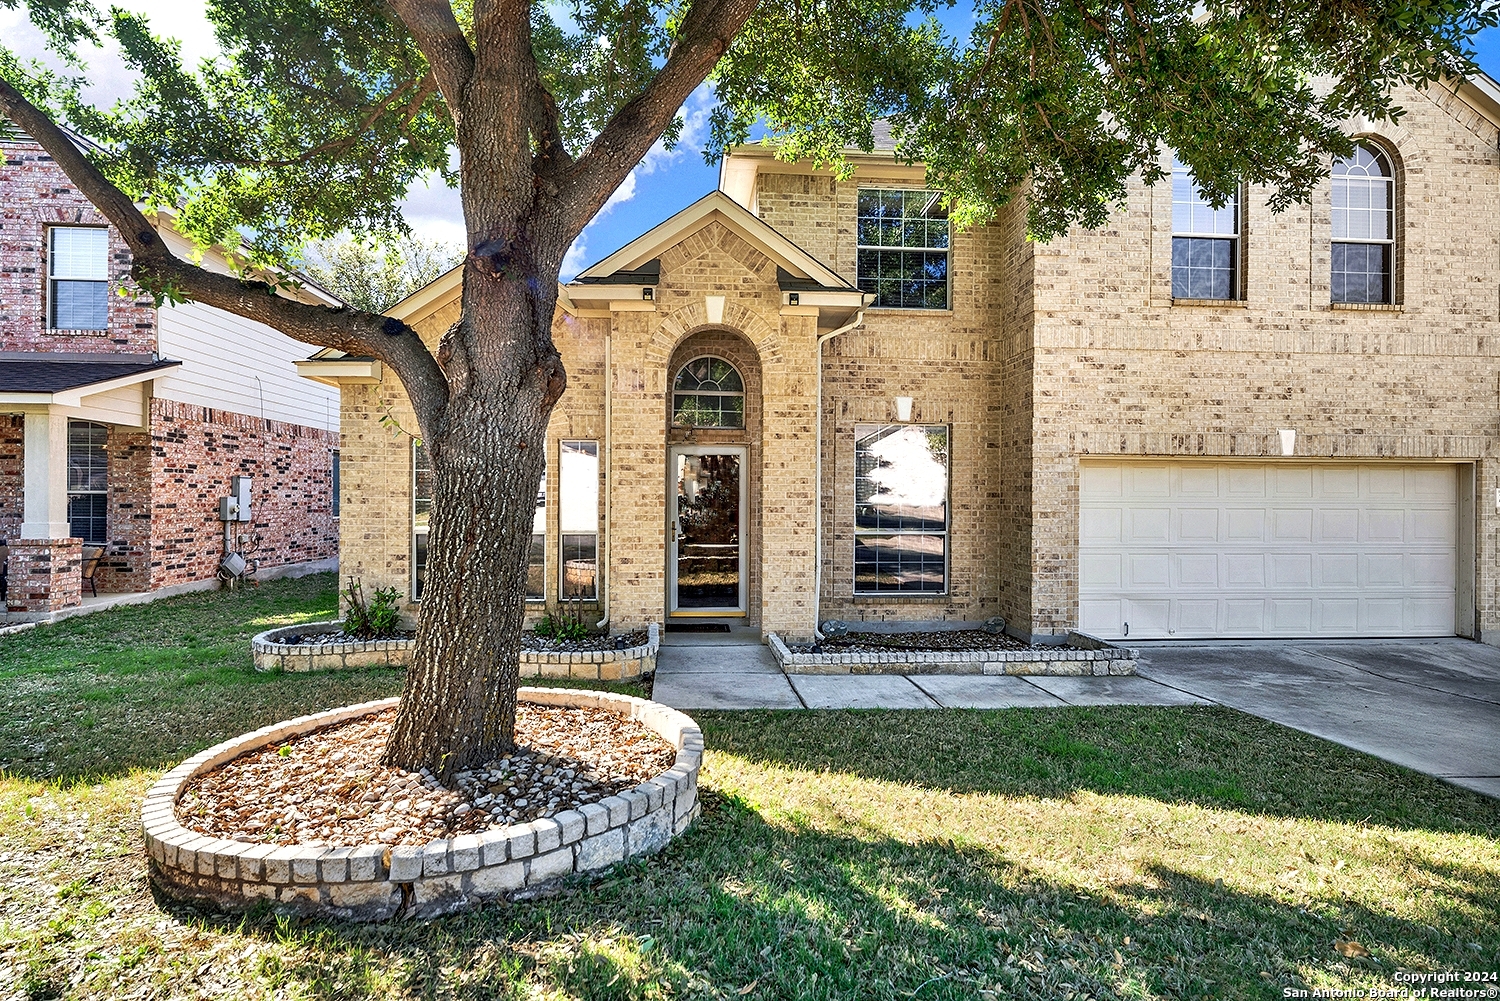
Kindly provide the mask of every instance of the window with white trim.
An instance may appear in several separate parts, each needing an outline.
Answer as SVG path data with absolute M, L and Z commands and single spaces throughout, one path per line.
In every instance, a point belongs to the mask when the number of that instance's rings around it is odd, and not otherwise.
M 713 356 L 703 356 L 690 361 L 678 371 L 673 383 L 672 424 L 677 427 L 744 429 L 745 414 L 744 383 L 739 372 L 729 361 Z
M 1239 298 L 1240 242 L 1239 192 L 1235 191 L 1222 207 L 1215 209 L 1202 194 L 1188 166 L 1174 157 L 1172 168 L 1172 295 L 1173 299 L 1231 300 Z
M 103 330 L 108 328 L 108 230 L 96 227 L 53 226 L 48 229 L 48 325 L 52 330 Z
M 559 600 L 595 600 L 598 596 L 599 448 L 597 440 L 565 440 L 560 443 L 558 503 L 559 512 L 560 564 Z
M 870 595 L 941 594 L 947 591 L 949 460 L 949 428 L 944 425 L 907 425 L 855 425 L 855 466 L 854 593 Z
M 86 421 L 69 420 L 67 435 L 67 480 L 68 514 L 71 535 L 89 544 L 106 544 L 108 539 L 108 471 L 107 450 L 108 430 L 105 425 Z
M 1395 177 L 1389 159 L 1383 152 L 1370 144 L 1359 143 L 1351 157 L 1335 161 L 1332 171 L 1331 212 L 1332 235 L 1330 289 L 1331 301 L 1337 303 L 1382 304 L 1393 302 L 1395 241 Z
M 412 490 L 413 530 L 413 600 L 420 600 L 423 591 L 428 560 L 428 537 L 432 503 L 433 473 L 428 455 L 422 443 L 414 440 L 412 446 L 413 485 Z M 545 472 L 537 489 L 529 553 L 525 601 L 545 601 L 546 505 L 546 477 Z
M 861 291 L 876 294 L 875 308 L 930 309 L 949 309 L 949 272 L 950 228 L 947 208 L 943 203 L 943 192 L 930 190 L 860 189 L 857 195 L 857 284 Z

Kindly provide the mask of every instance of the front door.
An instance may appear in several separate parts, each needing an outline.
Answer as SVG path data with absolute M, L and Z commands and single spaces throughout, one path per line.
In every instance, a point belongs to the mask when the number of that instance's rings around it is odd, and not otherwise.
M 728 446 L 689 446 L 670 449 L 668 476 L 669 503 L 668 516 L 669 595 L 671 613 L 679 615 L 745 615 L 746 548 L 745 543 L 745 448 Z

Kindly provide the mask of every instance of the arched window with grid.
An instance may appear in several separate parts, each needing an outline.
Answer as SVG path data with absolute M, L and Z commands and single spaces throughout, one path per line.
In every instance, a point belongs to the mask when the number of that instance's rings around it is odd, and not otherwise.
M 745 425 L 745 396 L 743 379 L 733 365 L 724 359 L 712 356 L 704 356 L 691 360 L 678 371 L 673 386 L 672 423 L 675 427 L 742 429 Z
M 1382 304 L 1394 302 L 1394 272 L 1396 252 L 1396 180 L 1390 157 L 1375 145 L 1361 141 L 1352 156 L 1334 162 L 1332 174 L 1330 298 L 1333 303 Z

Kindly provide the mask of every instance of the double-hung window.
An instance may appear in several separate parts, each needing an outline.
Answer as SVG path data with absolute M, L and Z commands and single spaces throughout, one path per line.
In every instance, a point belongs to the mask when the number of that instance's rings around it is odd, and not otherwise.
M 560 581 L 560 600 L 595 600 L 598 596 L 599 456 L 598 441 L 565 440 L 560 443 L 559 489 Z
M 49 230 L 48 266 L 49 328 L 59 330 L 105 330 L 108 326 L 108 230 L 96 227 L 53 226 Z
M 939 594 L 947 592 L 949 427 L 943 425 L 855 425 L 855 461 L 854 593 L 858 594 Z
M 950 228 L 947 208 L 943 204 L 943 192 L 928 190 L 861 189 L 857 196 L 857 284 L 861 291 L 876 294 L 876 308 L 949 309 Z
M 421 443 L 414 441 L 412 448 L 413 480 L 413 563 L 414 567 L 413 598 L 420 599 L 423 592 L 428 561 L 428 539 L 433 491 L 433 472 L 428 454 Z M 545 601 L 546 477 L 544 473 L 537 490 L 529 550 L 526 595 L 526 601 Z
M 108 479 L 107 447 L 108 432 L 105 425 L 83 421 L 69 421 L 67 440 L 67 480 L 68 514 L 71 535 L 86 543 L 103 545 L 107 543 Z
M 1215 209 L 1203 196 L 1189 168 L 1174 157 L 1172 171 L 1172 295 L 1173 299 L 1230 300 L 1239 298 L 1240 230 L 1239 191 L 1234 192 L 1222 207 Z
M 1367 144 L 1358 144 L 1352 157 L 1335 162 L 1332 173 L 1331 210 L 1332 235 L 1330 289 L 1331 302 L 1338 303 L 1381 304 L 1393 302 L 1393 268 L 1395 245 L 1395 179 L 1389 160 L 1381 151 Z

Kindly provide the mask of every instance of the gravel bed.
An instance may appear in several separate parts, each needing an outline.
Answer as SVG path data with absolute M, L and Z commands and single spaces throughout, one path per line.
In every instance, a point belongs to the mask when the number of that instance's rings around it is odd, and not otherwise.
M 293 645 L 317 645 L 333 643 L 344 643 L 374 641 L 375 639 L 384 640 L 411 640 L 415 638 L 415 630 L 399 630 L 389 635 L 378 637 L 372 637 L 368 640 L 339 631 L 327 632 L 315 632 L 288 635 L 273 639 L 274 643 Z
M 788 650 L 793 653 L 918 652 L 1012 650 L 1038 649 L 1002 633 L 992 633 L 982 630 L 954 630 L 893 633 L 871 633 L 851 632 L 843 636 L 827 638 L 816 644 L 788 644 Z
M 646 645 L 649 636 L 645 630 L 638 630 L 628 634 L 590 636 L 580 640 L 556 640 L 538 636 L 530 632 L 522 633 L 522 649 L 539 652 L 585 652 L 613 650 L 619 648 L 616 642 L 623 637 L 626 648 Z M 360 642 L 360 638 L 339 632 L 325 633 L 310 633 L 282 636 L 274 642 L 292 645 L 312 645 L 332 643 Z M 415 638 L 415 631 L 401 630 L 380 639 L 411 640 Z
M 529 632 L 523 634 L 523 648 L 530 650 L 544 652 L 583 652 L 613 650 L 617 648 L 618 640 L 623 639 L 625 648 L 645 645 L 648 641 L 647 630 L 638 630 L 627 634 L 590 636 L 580 640 L 557 640 L 541 637 Z
M 433 840 L 542 818 L 589 803 L 635 786 L 671 768 L 677 750 L 654 731 L 635 721 L 604 710 L 523 705 L 518 706 L 516 726 L 517 751 L 455 776 L 457 788 L 442 787 L 428 771 L 413 772 L 377 764 L 396 714 L 392 708 L 247 753 L 192 781 L 177 804 L 177 817 L 185 827 L 214 837 L 259 843 L 343 846 L 364 844 L 421 845 Z

